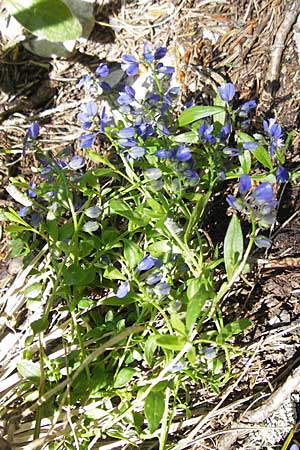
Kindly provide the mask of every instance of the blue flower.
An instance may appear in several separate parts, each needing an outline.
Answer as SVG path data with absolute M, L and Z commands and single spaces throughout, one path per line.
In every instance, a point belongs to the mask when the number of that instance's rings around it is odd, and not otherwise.
M 199 175 L 195 170 L 191 169 L 187 169 L 183 172 L 183 176 L 185 177 L 188 184 L 188 185 L 193 187 L 197 185 L 200 179 Z
M 100 63 L 97 68 L 96 67 L 95 73 L 97 76 L 104 77 L 108 76 L 110 72 L 108 66 L 106 64 L 102 63 Z
M 153 272 L 155 273 L 151 273 L 146 277 L 145 281 L 148 285 L 152 285 L 156 284 L 161 281 L 162 277 L 162 273 L 158 272 Z
M 240 199 L 238 199 L 234 196 L 229 194 L 228 196 L 227 194 L 226 200 L 229 205 L 229 206 L 238 211 L 240 211 L 244 208 L 243 207 L 241 203 Z
M 116 293 L 116 297 L 121 298 L 123 298 L 127 296 L 127 295 L 130 291 L 130 283 L 128 280 L 120 283 Z
M 99 128 L 101 133 L 104 133 L 105 131 L 105 127 L 107 120 L 106 112 L 106 108 L 107 107 L 103 106 L 100 116 L 100 126 Z
M 299 446 L 297 444 L 293 444 L 290 448 L 290 450 L 300 450 Z
M 161 282 L 155 285 L 157 286 L 154 287 L 154 291 L 157 296 L 160 297 L 165 297 L 170 294 L 171 287 L 168 283 L 164 282 Z
M 23 207 L 19 209 L 18 214 L 19 216 L 23 218 L 24 217 L 26 217 L 30 210 L 30 208 L 28 207 Z
M 29 126 L 28 133 L 29 137 L 34 140 L 35 139 L 37 138 L 40 130 L 40 127 L 38 123 L 34 122 Z
M 29 183 L 28 195 L 30 198 L 34 198 L 37 197 L 37 194 L 35 190 L 37 186 L 35 182 L 30 182 L 32 183 Z
M 175 68 L 171 66 L 165 66 L 161 63 L 160 62 L 157 66 L 156 70 L 160 73 L 164 74 L 165 75 L 170 75 L 174 73 L 175 72 Z
M 117 101 L 121 106 L 128 105 L 132 104 L 135 100 L 135 90 L 130 86 L 125 86 L 124 91 L 125 92 L 120 92 L 120 94 L 118 98 L 117 97 Z
M 138 265 L 136 269 L 138 271 L 145 271 L 149 270 L 155 266 L 156 267 L 160 267 L 161 265 L 161 263 L 159 259 L 153 257 L 148 253 L 144 256 Z
M 71 169 L 76 170 L 83 168 L 85 166 L 85 162 L 84 158 L 78 155 L 74 156 L 73 156 L 68 164 Z
M 215 144 L 216 142 L 216 138 L 212 135 L 213 129 L 213 125 L 208 125 L 206 122 L 206 120 L 203 120 L 202 124 L 199 126 L 197 131 L 198 131 L 199 138 L 204 142 L 206 142 L 210 144 Z
M 277 184 L 282 183 L 284 183 L 288 181 L 289 177 L 289 173 L 286 168 L 285 168 L 281 166 L 277 168 L 276 175 L 276 180 Z
M 135 147 L 131 147 L 127 152 L 129 156 L 136 160 L 142 157 L 146 153 L 146 149 L 144 147 L 138 146 L 133 146 Z
M 121 65 L 122 70 L 129 76 L 133 76 L 137 74 L 139 70 L 139 64 L 136 59 L 133 55 L 124 55 L 122 58 L 123 63 Z
M 82 122 L 81 128 L 85 129 L 85 130 L 89 129 L 92 123 L 93 118 L 95 117 L 98 111 L 97 105 L 92 101 L 85 103 L 81 105 L 82 112 L 80 112 L 77 116 L 78 120 Z
M 162 177 L 162 171 L 158 168 L 156 168 L 152 167 L 154 168 L 149 168 L 145 170 L 145 174 L 148 179 L 149 180 L 153 181 L 158 180 Z
M 138 135 L 145 139 L 154 134 L 154 130 L 153 126 L 149 123 L 145 122 L 141 122 L 141 123 L 135 125 Z
M 232 147 L 226 147 L 223 149 L 223 153 L 227 155 L 232 157 L 239 156 L 240 154 L 240 150 L 236 148 Z
M 190 160 L 192 156 L 191 152 L 189 148 L 190 147 L 184 146 L 186 145 L 181 144 L 178 148 L 176 155 L 176 159 L 177 157 L 178 161 L 183 162 Z
M 254 241 L 255 245 L 259 248 L 264 248 L 268 249 L 270 248 L 272 244 L 272 240 L 269 238 L 262 235 L 259 235 L 255 237 Z
M 40 127 L 38 123 L 35 122 L 30 125 L 26 134 L 24 138 L 23 145 L 23 156 L 25 156 L 25 150 L 28 148 L 29 144 L 29 139 L 33 140 L 37 139 L 40 129 Z
M 251 177 L 247 174 L 243 174 L 240 178 L 239 185 L 239 189 L 242 195 L 244 195 L 251 189 L 252 183 Z
M 163 58 L 166 54 L 167 52 L 167 48 L 163 47 L 158 47 L 155 52 L 154 55 L 154 59 L 158 60 Z
M 275 200 L 273 188 L 269 182 L 263 182 L 254 190 L 252 194 L 252 198 L 254 199 L 255 204 L 259 206 L 270 203 L 273 204 L 274 200 Z
M 81 139 L 80 148 L 91 148 L 94 143 L 96 139 L 98 133 L 88 133 L 79 137 L 80 141 Z
M 93 84 L 93 79 L 91 75 L 86 74 L 81 78 L 80 79 L 77 84 L 77 88 L 80 89 L 81 89 L 83 86 L 86 91 L 89 91 Z
M 256 101 L 252 100 L 249 100 L 241 105 L 238 110 L 240 116 L 246 116 L 248 115 L 250 110 L 256 108 L 257 104 L 256 105 Z
M 218 89 L 221 99 L 226 102 L 227 106 L 233 98 L 235 94 L 235 86 L 231 83 L 223 83 Z
M 267 135 L 271 138 L 270 151 L 271 156 L 273 156 L 275 152 L 276 149 L 281 147 L 284 145 L 282 139 L 283 135 L 282 133 L 282 129 L 280 125 L 276 123 L 274 118 L 270 119 L 269 120 L 269 124 L 265 119 L 263 122 L 264 130 Z
M 133 137 L 136 133 L 136 130 L 132 127 L 127 127 L 120 130 L 119 129 L 118 136 L 121 138 L 129 138 Z
M 228 120 L 221 129 L 220 132 L 219 137 L 221 141 L 225 141 L 228 137 L 230 134 L 232 129 L 230 120 L 229 122 Z
M 246 150 L 253 150 L 257 149 L 257 148 L 259 144 L 257 142 L 253 141 L 247 141 L 249 142 L 244 142 L 243 144 L 243 148 Z
M 149 43 L 146 41 L 144 42 L 144 46 L 143 53 L 144 59 L 150 63 L 152 63 L 154 61 L 154 57 L 151 50 Z
M 134 147 L 138 144 L 137 143 L 134 139 L 130 138 L 122 138 L 118 140 L 120 146 L 123 147 Z

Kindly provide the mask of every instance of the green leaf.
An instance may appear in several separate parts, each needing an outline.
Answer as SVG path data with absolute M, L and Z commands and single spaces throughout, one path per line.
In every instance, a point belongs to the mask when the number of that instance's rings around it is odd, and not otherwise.
M 151 218 L 148 214 L 146 214 L 143 206 L 139 209 L 133 210 L 128 204 L 118 198 L 117 200 L 111 200 L 109 205 L 112 213 L 115 213 L 127 219 L 134 224 L 140 227 L 144 227 L 150 222 Z
M 242 154 L 240 154 L 238 158 L 239 158 L 240 163 L 244 174 L 248 174 L 250 172 L 251 166 L 251 153 L 249 150 L 245 150 Z
M 218 335 L 216 340 L 217 344 L 221 345 L 228 339 L 232 337 L 232 336 L 240 333 L 250 326 L 252 325 L 252 321 L 246 318 L 242 318 L 238 320 L 230 323 L 223 327 L 220 331 L 219 335 Z
M 152 366 L 153 358 L 155 351 L 157 348 L 157 340 L 156 336 L 152 335 L 147 339 L 147 340 L 144 347 L 144 356 L 147 363 L 150 367 Z
M 230 280 L 235 270 L 238 266 L 242 259 L 243 255 L 243 236 L 241 227 L 239 219 L 237 215 L 233 215 L 227 230 L 224 241 L 224 257 L 225 267 L 228 279 Z
M 251 152 L 254 156 L 262 165 L 270 170 L 274 169 L 273 168 L 272 160 L 270 155 L 268 151 L 261 145 L 254 150 L 251 150 Z
M 37 334 L 44 331 L 48 328 L 49 324 L 48 320 L 45 318 L 41 319 L 39 319 L 31 323 L 30 325 L 35 335 L 36 334 Z
M 95 269 L 92 267 L 85 269 L 82 268 L 73 264 L 65 271 L 64 276 L 64 281 L 66 285 L 77 285 L 86 286 L 92 283 L 94 280 L 96 273 Z
M 157 337 L 156 341 L 159 346 L 166 349 L 180 351 L 186 343 L 186 338 L 181 336 L 168 335 L 165 335 Z
M 112 266 L 107 266 L 104 272 L 103 276 L 108 279 L 111 280 L 125 280 L 127 279 L 116 267 Z
M 144 408 L 145 414 L 148 424 L 149 430 L 151 434 L 156 430 L 157 430 L 159 426 L 164 413 L 165 405 L 165 400 L 164 396 L 162 392 L 150 392 L 146 398 Z
M 206 301 L 213 298 L 215 294 L 213 290 L 209 284 L 208 280 L 201 278 L 199 279 L 193 279 L 188 282 L 187 296 L 189 300 L 188 302 L 186 316 L 186 332 L 189 336 L 192 331 L 193 327 L 197 320 L 199 316 Z
M 57 242 L 59 233 L 57 220 L 55 219 L 53 220 L 47 220 L 47 230 L 49 234 L 49 236 L 54 240 L 52 241 Z
M 126 239 L 123 240 L 124 244 L 124 257 L 126 261 L 130 268 L 133 268 L 137 266 L 137 265 L 143 257 L 144 256 L 142 251 L 135 242 Z
M 9 212 L 5 212 L 4 214 L 7 219 L 12 222 L 18 223 L 22 225 L 27 229 L 31 229 L 31 226 L 24 220 L 11 208 L 9 208 Z
M 38 362 L 34 363 L 33 361 L 25 359 L 21 359 L 17 364 L 17 369 L 19 373 L 23 378 L 30 379 L 39 379 L 41 375 L 40 370 L 40 366 Z
M 116 170 L 114 166 L 108 159 L 109 158 L 104 157 L 97 153 L 89 149 L 86 149 L 85 154 L 94 162 L 102 164 L 107 166 L 115 170 Z M 93 173 L 95 172 L 94 170 Z M 101 168 L 100 170 L 102 170 Z
M 156 241 L 152 244 L 147 247 L 147 251 L 150 252 L 151 255 L 155 257 L 161 256 L 163 254 L 168 253 L 171 251 L 172 247 L 171 242 L 168 240 L 162 240 L 160 241 Z
M 219 106 L 193 106 L 183 111 L 179 116 L 178 120 L 179 122 L 179 126 L 185 126 L 197 120 L 205 118 L 211 116 L 215 114 L 218 114 L 224 111 L 224 108 Z
M 137 300 L 137 296 L 136 295 L 128 294 L 126 297 L 122 298 L 114 297 L 116 296 L 105 298 L 102 300 L 101 301 L 101 305 L 114 306 L 118 306 L 125 305 L 133 303 Z
M 186 331 L 188 335 L 190 335 L 192 331 L 193 327 L 196 322 L 197 318 L 198 318 L 203 307 L 206 299 L 196 296 L 191 300 L 190 300 L 187 307 L 186 318 Z
M 21 23 L 21 25 L 35 35 L 41 38 L 46 39 L 52 42 L 62 42 L 66 40 L 75 40 L 81 36 L 82 32 L 82 27 L 79 21 L 72 13 L 63 1 L 59 0 L 4 0 L 10 14 L 14 16 L 17 21 Z
M 42 289 L 42 285 L 39 283 L 34 283 L 24 289 L 24 295 L 26 298 L 33 299 L 37 298 L 41 293 Z
M 199 142 L 199 137 L 197 132 L 195 131 L 191 131 L 189 132 L 183 133 L 173 137 L 172 140 L 175 142 L 179 143 L 183 143 L 194 144 Z
M 217 113 L 214 117 L 214 121 L 215 123 L 219 122 L 222 126 L 225 124 L 226 118 L 226 108 L 225 110 L 226 105 L 225 101 L 222 100 L 220 96 L 219 91 L 214 101 L 214 106 L 216 106 L 223 107 L 223 111 L 218 114 Z
M 132 368 L 124 368 L 120 370 L 117 375 L 114 382 L 114 388 L 120 388 L 126 385 L 136 373 L 136 370 Z

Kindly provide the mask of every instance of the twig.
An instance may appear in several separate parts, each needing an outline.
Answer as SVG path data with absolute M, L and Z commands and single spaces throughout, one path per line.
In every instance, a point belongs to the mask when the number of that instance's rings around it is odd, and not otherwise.
M 300 1 L 296 0 L 287 10 L 284 18 L 282 22 L 277 31 L 271 54 L 271 58 L 267 72 L 266 77 L 267 82 L 271 83 L 276 82 L 279 78 L 280 67 L 282 55 L 283 51 L 285 47 L 285 43 L 287 36 L 296 20 L 300 12 Z

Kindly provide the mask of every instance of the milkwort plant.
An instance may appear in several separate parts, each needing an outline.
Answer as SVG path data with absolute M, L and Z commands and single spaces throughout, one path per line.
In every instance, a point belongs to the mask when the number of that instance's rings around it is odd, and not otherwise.
M 30 284 L 24 291 L 28 308 L 32 310 L 42 302 L 43 312 L 31 322 L 30 341 L 53 330 L 53 312 L 68 313 L 70 318 L 62 336 L 63 358 L 50 359 L 44 349 L 38 355 L 26 351 L 18 367 L 20 375 L 33 383 L 40 399 L 36 412 L 35 438 L 39 437 L 41 419 L 46 415 L 57 417 L 67 409 L 72 426 L 64 438 L 66 448 L 76 445 L 83 449 L 109 436 L 136 444 L 157 436 L 160 449 L 172 448 L 167 436 L 178 409 L 184 407 L 187 417 L 194 413 L 193 389 L 200 385 L 212 389 L 217 394 L 232 376 L 231 365 L 240 352 L 231 339 L 252 323 L 241 317 L 227 324 L 223 318 L 221 302 L 244 272 L 252 247 L 268 248 L 272 244 L 267 231 L 275 224 L 278 201 L 278 186 L 288 180 L 289 174 L 284 166 L 286 146 L 281 128 L 274 120 L 264 121 L 262 130 L 254 130 L 250 118 L 257 105 L 253 99 L 238 106 L 233 83 L 222 84 L 212 106 L 188 105 L 180 106 L 178 99 L 180 88 L 175 81 L 174 68 L 166 63 L 166 49 L 162 47 L 153 50 L 146 43 L 141 60 L 132 55 L 124 55 L 120 67 L 112 69 L 102 62 L 94 72 L 80 79 L 77 86 L 85 91 L 86 98 L 77 117 L 83 131 L 79 141 L 84 156 L 75 155 L 68 148 L 52 159 L 39 147 L 39 124 L 31 124 L 25 139 L 23 151 L 34 150 L 41 165 L 38 174 L 28 183 L 21 177 L 11 181 L 27 201 L 17 213 L 12 209 L 6 212 L 15 255 L 21 255 L 26 265 L 45 245 L 51 260 L 44 268 L 48 275 Z M 205 227 L 206 212 L 213 207 L 214 194 L 224 187 L 225 180 L 238 180 L 238 193 L 227 195 L 229 223 L 223 243 L 213 243 Z M 250 225 L 250 233 L 243 235 L 241 219 Z M 48 448 L 58 448 L 54 441 Z

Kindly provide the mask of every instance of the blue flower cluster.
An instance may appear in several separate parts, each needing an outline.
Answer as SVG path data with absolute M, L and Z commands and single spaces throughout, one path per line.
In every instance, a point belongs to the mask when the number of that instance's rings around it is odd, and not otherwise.
M 146 254 L 141 260 L 138 264 L 134 272 L 139 275 L 143 274 L 143 278 L 150 294 L 154 295 L 160 300 L 168 296 L 171 290 L 170 284 L 163 280 L 163 274 L 161 270 L 163 263 L 159 258 L 155 258 L 150 255 L 150 253 L 146 253 Z M 130 291 L 130 280 L 120 282 L 117 290 L 115 295 L 119 298 L 125 298 Z

